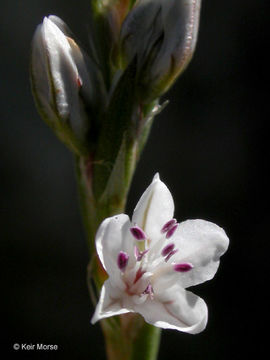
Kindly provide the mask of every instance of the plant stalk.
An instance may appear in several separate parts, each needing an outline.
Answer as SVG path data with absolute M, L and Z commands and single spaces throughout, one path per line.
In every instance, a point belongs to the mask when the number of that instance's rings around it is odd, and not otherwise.
M 125 177 L 125 188 L 120 196 L 107 197 L 105 202 L 95 198 L 93 191 L 93 163 L 91 155 L 87 158 L 78 156 L 75 158 L 77 179 L 79 192 L 79 197 L 82 215 L 83 220 L 86 232 L 90 256 L 90 261 L 88 269 L 88 285 L 90 289 L 90 295 L 95 306 L 97 301 L 97 297 L 94 292 L 99 293 L 103 283 L 107 277 L 106 273 L 97 257 L 94 240 L 96 232 L 102 220 L 113 215 L 125 212 L 125 208 L 127 195 L 134 171 L 138 156 L 134 156 L 137 150 L 137 144 L 133 143 L 131 147 L 127 153 Z M 160 336 L 160 329 L 147 324 L 139 314 L 130 313 L 101 320 L 101 326 L 105 339 L 107 360 L 156 360 L 158 352 Z M 95 288 L 93 291 L 92 282 Z M 129 159 L 137 159 L 132 161 Z

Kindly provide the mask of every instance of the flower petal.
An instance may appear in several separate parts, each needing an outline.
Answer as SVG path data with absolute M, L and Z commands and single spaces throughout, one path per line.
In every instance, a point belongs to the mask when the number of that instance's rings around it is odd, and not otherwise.
M 135 311 L 140 313 L 144 317 L 145 321 L 155 326 L 167 329 L 174 329 L 180 331 L 194 334 L 203 331 L 207 323 L 208 313 L 207 307 L 203 299 L 202 299 L 191 292 L 185 290 L 178 285 L 175 285 L 168 290 L 156 293 L 154 288 L 154 300 L 148 298 L 146 302 L 141 305 L 135 305 L 134 307 Z
M 180 224 L 172 239 L 179 251 L 167 262 L 170 263 L 190 263 L 194 267 L 188 272 L 179 274 L 179 273 L 172 275 L 179 278 L 180 283 L 184 288 L 198 284 L 213 278 L 219 266 L 219 258 L 228 249 L 229 240 L 224 230 L 215 224 L 204 220 L 188 220 Z
M 141 197 L 134 211 L 132 219 L 132 223 L 137 225 L 143 229 L 146 234 L 151 240 L 155 242 L 162 236 L 161 231 L 163 227 L 168 221 L 172 219 L 174 211 L 174 204 L 172 196 L 169 190 L 165 184 L 159 179 L 159 175 L 157 173 L 153 179 L 152 183 L 150 185 L 145 191 Z
M 131 225 L 130 221 L 128 216 L 124 214 L 120 214 L 106 219 L 102 222 L 97 232 L 96 237 L 96 247 L 99 258 L 104 268 L 110 276 L 115 276 L 120 273 L 117 263 L 118 256 L 121 251 L 126 252 L 129 256 L 129 266 L 133 265 L 136 260 L 134 253 L 134 240 L 131 235 L 129 229 Z
M 124 308 L 122 304 L 121 297 L 121 292 L 120 292 L 112 286 L 109 279 L 107 280 L 106 280 L 101 290 L 100 298 L 95 310 L 95 312 L 91 320 L 92 325 L 101 319 L 130 312 L 131 310 Z
M 57 94 L 56 95 L 56 103 L 59 114 L 64 118 L 69 116 L 69 104 L 68 99 L 71 91 L 75 91 L 77 80 L 79 76 L 77 68 L 71 54 L 71 47 L 66 37 L 58 27 L 50 19 L 45 17 L 43 23 L 43 29 L 42 27 L 45 48 L 48 55 L 48 60 L 50 63 L 50 68 L 51 74 Z M 67 89 L 67 82 L 72 89 L 71 90 Z

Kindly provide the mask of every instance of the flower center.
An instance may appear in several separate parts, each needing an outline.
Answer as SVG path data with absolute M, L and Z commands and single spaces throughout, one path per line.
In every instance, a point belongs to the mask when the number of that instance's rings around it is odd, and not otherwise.
M 138 296 L 139 301 L 144 301 L 149 297 L 152 301 L 154 298 L 154 294 L 153 283 L 163 274 L 170 272 L 184 273 L 190 271 L 193 267 L 192 263 L 186 262 L 175 263 L 173 262 L 168 263 L 172 256 L 176 254 L 178 250 L 173 242 L 168 243 L 164 246 L 165 241 L 173 236 L 178 226 L 177 220 L 173 219 L 164 224 L 160 233 L 164 235 L 156 243 L 148 241 L 153 244 L 150 248 L 146 249 L 146 240 L 149 240 L 146 233 L 137 224 L 130 228 L 130 232 L 138 243 L 134 247 L 134 254 L 136 261 L 135 265 L 131 267 L 127 267 L 129 260 L 129 256 L 126 252 L 120 251 L 117 258 L 117 264 L 120 271 L 122 279 L 126 287 L 125 292 L 130 296 Z

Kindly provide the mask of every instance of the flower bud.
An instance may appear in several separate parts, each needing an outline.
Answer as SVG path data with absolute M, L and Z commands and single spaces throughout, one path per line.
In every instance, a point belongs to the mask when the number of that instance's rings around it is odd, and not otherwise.
M 201 0 L 137 0 L 133 8 L 127 16 L 122 26 L 121 33 L 121 43 L 124 60 L 128 63 L 136 56 L 138 67 L 138 76 L 139 92 L 148 98 L 154 98 L 159 96 L 166 91 L 170 87 L 177 77 L 185 68 L 189 62 L 193 54 L 195 47 L 197 38 L 200 8 Z
M 38 26 L 34 35 L 32 47 L 31 72 L 32 87 L 38 109 L 44 119 L 54 130 L 61 140 L 65 142 L 73 151 L 81 153 L 84 149 L 89 129 L 89 122 L 87 110 L 88 105 L 91 101 L 93 91 L 86 66 L 84 55 L 78 46 L 72 38 L 68 36 L 70 32 L 64 22 L 55 16 L 51 16 L 48 18 L 45 17 L 42 24 Z

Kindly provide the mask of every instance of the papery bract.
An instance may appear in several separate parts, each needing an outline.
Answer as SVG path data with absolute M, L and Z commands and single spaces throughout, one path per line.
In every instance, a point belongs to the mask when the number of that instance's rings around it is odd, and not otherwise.
M 96 246 L 98 255 L 103 266 L 109 276 L 102 288 L 99 301 L 92 319 L 92 323 L 104 318 L 129 312 L 136 312 L 142 315 L 146 322 L 162 328 L 169 328 L 190 333 L 198 333 L 205 328 L 207 321 L 207 306 L 202 299 L 186 289 L 186 288 L 212 279 L 218 269 L 220 256 L 226 251 L 229 241 L 223 229 L 213 223 L 202 220 L 189 220 L 177 224 L 174 218 L 174 203 L 170 192 L 157 174 L 138 202 L 130 222 L 128 215 L 122 214 L 105 219 L 99 227 L 96 237 Z

